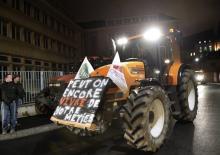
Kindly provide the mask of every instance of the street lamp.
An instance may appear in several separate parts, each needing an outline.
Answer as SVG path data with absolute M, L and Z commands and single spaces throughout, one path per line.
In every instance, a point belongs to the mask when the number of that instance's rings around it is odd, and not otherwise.
M 148 41 L 154 42 L 159 40 L 161 38 L 162 34 L 162 33 L 160 29 L 156 27 L 153 27 L 149 29 L 143 34 L 144 39 L 146 39 Z

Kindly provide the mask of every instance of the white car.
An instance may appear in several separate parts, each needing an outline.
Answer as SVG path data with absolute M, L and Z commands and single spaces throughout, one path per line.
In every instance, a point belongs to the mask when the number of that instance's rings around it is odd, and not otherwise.
M 206 83 L 205 79 L 205 75 L 203 71 L 199 70 L 201 71 L 195 71 L 195 78 L 197 82 L 197 84 L 205 84 Z

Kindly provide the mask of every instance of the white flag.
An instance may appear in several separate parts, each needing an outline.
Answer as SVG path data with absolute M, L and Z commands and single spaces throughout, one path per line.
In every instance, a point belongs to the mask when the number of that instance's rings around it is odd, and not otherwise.
M 81 79 L 88 78 L 90 73 L 94 71 L 94 70 L 92 66 L 88 60 L 87 57 L 85 57 L 83 62 L 82 63 L 82 64 L 79 69 L 75 77 L 75 79 Z
M 117 52 L 114 58 L 111 66 L 107 75 L 107 77 L 108 77 L 123 91 L 127 91 L 128 89 L 128 87 L 123 73 L 121 69 L 122 69 L 121 66 L 120 58 L 118 52 Z

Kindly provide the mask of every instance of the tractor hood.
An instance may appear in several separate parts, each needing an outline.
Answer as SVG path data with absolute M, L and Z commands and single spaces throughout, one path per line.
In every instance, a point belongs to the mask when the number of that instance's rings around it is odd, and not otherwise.
M 120 69 L 124 74 L 128 87 L 130 87 L 132 85 L 136 85 L 136 83 L 135 81 L 144 79 L 145 78 L 145 74 L 144 63 L 140 61 L 130 61 L 128 62 L 123 62 L 121 63 L 121 67 Z M 106 77 L 110 68 L 111 64 L 107 65 L 100 67 L 93 71 L 90 75 L 91 77 L 102 76 Z
M 120 70 L 124 73 L 125 77 L 129 76 L 134 77 L 134 76 L 139 79 L 143 79 L 145 76 L 144 66 L 143 62 L 139 61 L 130 61 L 128 62 L 121 62 L 121 68 Z M 106 65 L 98 68 L 93 71 L 93 72 L 89 75 L 93 77 L 96 76 L 107 76 L 107 74 L 111 65 L 111 64 L 107 65 Z

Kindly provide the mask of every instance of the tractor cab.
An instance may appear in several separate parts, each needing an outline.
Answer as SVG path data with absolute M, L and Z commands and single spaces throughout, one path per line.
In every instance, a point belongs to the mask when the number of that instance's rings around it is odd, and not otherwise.
M 146 73 L 146 78 L 154 78 L 158 80 L 163 80 L 164 75 L 169 75 L 168 71 L 171 66 L 175 63 L 180 64 L 179 48 L 180 40 L 181 33 L 177 30 L 171 29 L 168 31 L 163 30 L 163 32 L 158 28 L 150 28 L 150 29 L 143 34 L 144 35 L 139 35 L 126 38 L 127 37 L 123 37 L 117 40 L 115 45 L 116 49 L 119 53 L 122 61 L 141 61 L 144 63 L 147 74 Z

